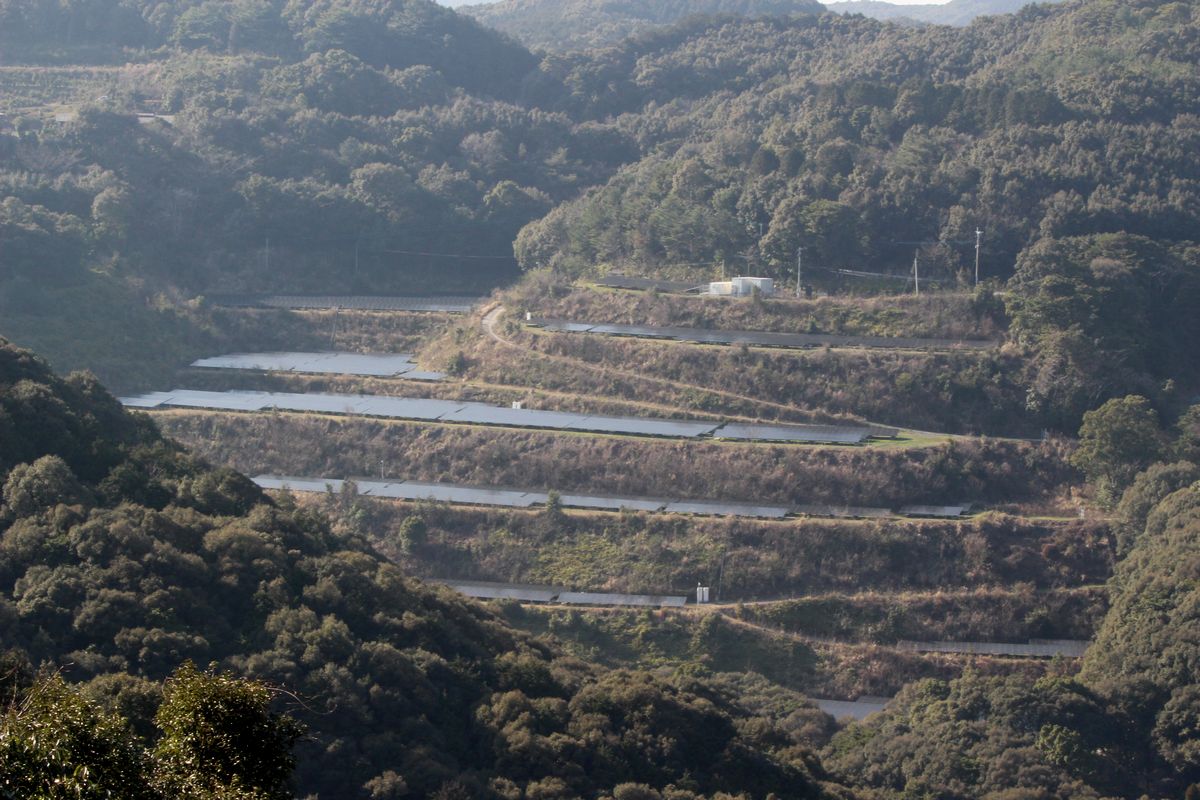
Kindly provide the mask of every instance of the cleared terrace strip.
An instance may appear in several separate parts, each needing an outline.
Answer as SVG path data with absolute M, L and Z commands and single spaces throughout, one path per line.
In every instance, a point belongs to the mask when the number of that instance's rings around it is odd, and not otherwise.
M 1050 640 L 1032 639 L 1027 643 L 965 642 L 920 642 L 903 640 L 897 643 L 896 649 L 922 653 L 931 652 L 1006 656 L 1030 658 L 1052 658 L 1056 657 L 1075 658 L 1082 657 L 1090 644 L 1088 640 Z
M 386 377 L 398 376 L 412 380 L 439 381 L 446 377 L 444 373 L 420 370 L 412 360 L 413 355 L 405 353 L 360 353 L 333 351 L 315 352 L 275 351 L 256 353 L 235 353 L 195 360 L 190 366 L 200 368 L 245 370 L 315 374 L 335 374 Z
M 359 493 L 365 496 L 407 500 L 431 500 L 465 504 L 525 508 L 548 503 L 551 494 L 547 491 L 471 486 L 413 481 L 382 481 L 360 480 L 354 482 Z M 784 518 L 790 513 L 788 507 L 729 502 L 680 500 L 569 493 L 559 495 L 559 502 L 566 507 L 614 511 L 625 510 L 719 516 L 735 516 L 761 518 Z M 284 489 L 312 492 L 341 491 L 345 484 L 344 480 L 287 476 L 261 475 L 254 478 L 255 483 L 265 489 Z
M 271 294 L 215 294 L 207 297 L 214 305 L 239 308 L 274 308 L 298 310 L 330 310 L 334 309 L 380 311 L 414 311 L 456 313 L 468 313 L 481 298 L 472 296 L 382 296 L 360 295 L 293 295 Z
M 386 396 L 248 391 L 175 390 L 150 393 L 120 400 L 128 407 L 146 409 L 167 406 L 240 411 L 279 410 L 327 413 L 415 420 L 581 432 L 692 439 L 703 437 L 734 440 L 808 444 L 862 444 L 873 432 L 867 428 L 828 426 L 741 423 L 731 424 L 710 421 L 623 417 L 493 406 L 474 402 Z
M 792 348 L 841 347 L 895 349 L 959 349 L 986 350 L 998 347 L 998 341 L 985 340 L 863 336 L 831 334 L 809 334 L 738 330 L 712 330 L 695 328 L 594 323 L 532 318 L 529 322 L 548 331 L 572 333 L 587 333 L 644 338 L 666 339 L 694 343 Z
M 519 584 L 507 584 L 484 581 L 441 579 L 431 579 L 432 582 L 443 584 L 467 596 L 479 599 L 508 599 L 526 602 L 557 603 L 574 605 L 601 606 L 666 607 L 683 607 L 687 601 L 686 596 L 627 594 L 571 591 L 565 588 L 541 585 Z
M 729 501 L 693 500 L 674 500 L 657 498 L 586 494 L 568 492 L 559 494 L 559 503 L 564 507 L 593 510 L 614 511 L 624 510 L 708 516 L 731 516 L 764 519 L 781 519 L 795 515 L 831 517 L 885 517 L 898 516 L 895 512 L 882 508 L 806 505 L 793 507 Z M 391 481 L 363 479 L 353 481 L 359 493 L 368 496 L 406 500 L 431 500 L 473 505 L 527 508 L 548 503 L 550 491 L 411 481 Z M 268 475 L 264 474 L 253 479 L 261 488 L 312 492 L 341 491 L 345 484 L 342 479 Z

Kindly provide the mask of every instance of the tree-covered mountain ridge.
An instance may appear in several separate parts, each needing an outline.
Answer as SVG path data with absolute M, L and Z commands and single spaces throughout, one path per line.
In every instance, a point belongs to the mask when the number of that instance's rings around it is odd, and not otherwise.
M 815 0 L 502 0 L 498 2 L 462 6 L 457 10 L 488 26 L 512 36 L 532 49 L 553 52 L 585 49 L 610 45 L 630 36 L 647 32 L 697 16 L 750 17 L 824 13 L 824 7 Z
M 89 376 L 58 377 L 29 352 L 0 341 L 0 621 L 7 669 L 22 661 L 59 669 L 93 701 L 132 720 L 139 736 L 154 737 L 150 723 L 161 700 L 160 682 L 186 660 L 209 664 L 286 689 L 287 709 L 311 731 L 299 744 L 295 788 L 299 796 L 380 799 L 414 795 L 468 798 L 668 796 L 683 799 L 718 794 L 804 798 L 850 796 L 826 781 L 818 762 L 794 736 L 744 711 L 733 697 L 693 678 L 664 679 L 641 673 L 606 673 L 561 655 L 554 645 L 516 631 L 476 602 L 409 580 L 358 537 L 332 531 L 325 519 L 272 502 L 247 478 L 228 469 L 212 469 L 162 438 L 146 418 L 129 414 Z M 98 752 L 83 748 L 46 767 L 77 779 Z M 0 739 L 19 730 L 21 715 L 0 718 Z M 0 786 L 13 785 L 6 770 L 33 768 L 0 761 Z
M 1190 311 L 1197 285 L 1195 232 L 1200 224 L 1200 135 L 1194 99 L 1200 91 L 1200 19 L 1195 2 L 1092 0 L 1029 8 L 1014 15 L 978 19 L 967 28 L 908 28 L 831 14 L 808 18 L 694 22 L 588 54 L 546 61 L 589 114 L 634 120 L 644 158 L 523 229 L 514 247 L 523 266 L 580 275 L 615 269 L 701 281 L 735 268 L 793 283 L 801 247 L 806 280 L 821 290 L 852 291 L 911 290 L 914 260 L 926 287 L 973 283 L 976 230 L 980 231 L 980 278 L 1006 288 L 1013 339 L 1029 356 L 1029 407 L 1049 424 L 1072 431 L 1084 410 L 1132 390 L 1168 404 L 1191 395 L 1200 365 L 1187 343 L 1197 334 Z M 1157 354 L 1178 346 L 1175 357 L 1158 361 Z

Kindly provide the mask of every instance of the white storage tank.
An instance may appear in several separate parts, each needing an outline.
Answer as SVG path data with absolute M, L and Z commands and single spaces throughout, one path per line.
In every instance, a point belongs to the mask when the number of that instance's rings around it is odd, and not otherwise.
M 756 287 L 763 296 L 769 296 L 773 294 L 773 279 L 761 277 L 747 277 L 736 277 L 733 279 L 734 289 L 734 294 L 738 296 L 747 296 L 752 295 Z

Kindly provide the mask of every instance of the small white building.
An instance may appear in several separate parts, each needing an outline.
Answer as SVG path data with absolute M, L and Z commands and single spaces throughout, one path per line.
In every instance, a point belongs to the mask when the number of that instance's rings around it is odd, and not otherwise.
M 774 291 L 773 279 L 761 277 L 749 277 L 739 276 L 727 281 L 709 282 L 707 294 L 716 295 L 742 297 L 752 295 L 756 287 L 760 293 L 764 297 L 773 295 Z

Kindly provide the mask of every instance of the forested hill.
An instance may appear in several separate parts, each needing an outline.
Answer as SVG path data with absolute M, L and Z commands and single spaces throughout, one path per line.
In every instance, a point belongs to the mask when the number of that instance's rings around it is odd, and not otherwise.
M 883 0 L 847 0 L 825 4 L 828 10 L 842 14 L 859 14 L 875 19 L 896 21 L 909 24 L 918 23 L 963 26 L 980 16 L 1013 13 L 1030 4 L 1031 0 L 952 0 L 939 4 L 902 4 L 887 2 Z
M 0 333 L 39 344 L 55 362 L 79 367 L 78 341 L 132 349 L 200 341 L 185 301 L 210 292 L 249 290 L 327 293 L 485 291 L 515 278 L 522 267 L 551 266 L 571 274 L 619 268 L 699 278 L 721 273 L 721 264 L 792 280 L 798 247 L 818 288 L 901 287 L 916 257 L 927 286 L 952 286 L 973 269 L 975 229 L 982 230 L 981 275 L 1008 286 L 1014 338 L 1031 350 L 1030 409 L 1064 431 L 1076 428 L 1081 412 L 1128 390 L 1154 397 L 1196 384 L 1194 296 L 1200 207 L 1199 20 L 1196 0 L 1079 0 L 978 20 L 967 28 L 908 28 L 833 14 L 691 19 L 598 49 L 536 57 L 513 40 L 425 0 L 67 5 L 40 0 L 3 4 L 0 141 Z M 898 275 L 864 285 L 837 270 Z M 102 376 L 111 383 L 129 370 L 110 369 Z
M 1200 364 L 1188 345 L 1198 335 L 1192 312 L 1200 269 L 1196 237 L 1200 222 L 1200 124 L 1194 99 L 1200 95 L 1198 4 L 1132 0 L 1092 0 L 1056 6 L 1031 6 L 1014 15 L 981 19 L 966 28 L 905 28 L 854 17 L 823 15 L 808 18 L 697 22 L 585 55 L 562 56 L 548 67 L 568 87 L 580 113 L 628 116 L 646 156 L 579 200 L 562 205 L 521 232 L 515 248 L 525 268 L 548 266 L 570 273 L 617 268 L 702 280 L 735 269 L 794 281 L 798 248 L 804 247 L 805 277 L 820 288 L 873 288 L 859 273 L 891 273 L 873 285 L 903 288 L 917 258 L 923 279 L 953 287 L 973 272 L 975 229 L 982 229 L 981 278 L 1002 284 L 1013 279 L 1007 298 L 1017 340 L 1031 350 L 1030 409 L 1068 430 L 1102 399 L 1131 390 L 1157 397 L 1168 379 L 1194 387 Z
M 520 80 L 536 63 L 523 49 L 468 19 L 427 0 L 316 0 L 312 2 L 220 2 L 216 0 L 179 0 L 169 3 L 128 0 L 111 3 L 60 3 L 49 0 L 6 0 L 0 4 L 0 63 L 45 62 L 98 58 L 115 61 L 128 53 L 167 47 L 225 53 L 256 53 L 296 61 L 311 53 L 342 50 L 376 68 L 404 69 L 418 64 L 433 67 L 454 85 L 511 96 Z
M 131 416 L 91 378 L 57 378 L 35 356 L 0 340 L 0 621 L 8 666 L 21 659 L 61 667 L 87 696 L 132 718 L 138 731 L 147 731 L 160 699 L 158 682 L 186 660 L 214 663 L 296 693 L 291 713 L 310 726 L 311 738 L 300 744 L 297 795 L 337 798 L 462 797 L 622 797 L 620 784 L 642 784 L 632 798 L 678 783 L 673 797 L 684 799 L 724 791 L 794 798 L 828 797 L 813 755 L 767 720 L 752 719 L 731 698 L 694 679 L 664 680 L 638 673 L 604 673 L 562 657 L 547 643 L 516 632 L 472 600 L 411 582 L 354 534 L 332 532 L 325 520 L 270 502 L 248 478 L 226 469 L 212 470 L 161 437 L 147 420 Z M 88 751 L 62 754 L 66 768 L 87 767 Z
M 637 0 L 630 2 L 623 0 L 502 0 L 498 2 L 462 6 L 458 10 L 491 27 L 511 35 L 531 48 L 548 51 L 580 50 L 608 45 L 628 37 L 678 22 L 689 17 L 721 15 L 748 17 L 823 13 L 824 7 L 815 0 Z

